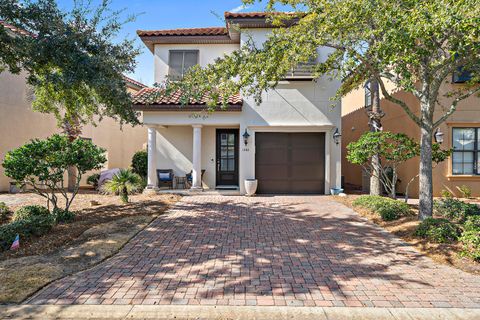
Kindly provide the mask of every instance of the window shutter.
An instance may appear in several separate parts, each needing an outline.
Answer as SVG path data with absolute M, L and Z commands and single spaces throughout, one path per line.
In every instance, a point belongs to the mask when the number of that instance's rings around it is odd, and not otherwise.
M 184 65 L 183 74 L 185 74 L 188 70 L 190 68 L 194 66 L 198 63 L 198 51 L 186 51 L 184 57 Z

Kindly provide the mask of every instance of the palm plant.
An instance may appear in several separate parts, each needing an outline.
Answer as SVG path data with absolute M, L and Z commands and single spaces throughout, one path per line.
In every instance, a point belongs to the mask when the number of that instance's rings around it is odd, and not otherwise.
M 117 174 L 112 177 L 112 180 L 108 181 L 104 186 L 104 190 L 108 193 L 115 194 L 119 195 L 123 203 L 129 203 L 128 195 L 135 193 L 141 189 L 141 177 L 133 172 L 129 169 L 121 169 Z

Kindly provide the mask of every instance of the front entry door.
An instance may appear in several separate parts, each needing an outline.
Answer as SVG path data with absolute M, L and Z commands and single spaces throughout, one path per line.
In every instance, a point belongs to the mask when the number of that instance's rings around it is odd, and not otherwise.
M 216 186 L 238 186 L 238 158 L 239 136 L 239 129 L 217 129 L 216 134 Z

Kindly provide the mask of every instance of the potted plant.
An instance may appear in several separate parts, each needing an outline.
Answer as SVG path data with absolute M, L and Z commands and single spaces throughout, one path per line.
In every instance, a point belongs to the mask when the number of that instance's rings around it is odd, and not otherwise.
M 256 179 L 245 179 L 245 186 L 246 194 L 247 196 L 251 196 L 255 195 L 257 188 L 258 184 L 258 180 Z

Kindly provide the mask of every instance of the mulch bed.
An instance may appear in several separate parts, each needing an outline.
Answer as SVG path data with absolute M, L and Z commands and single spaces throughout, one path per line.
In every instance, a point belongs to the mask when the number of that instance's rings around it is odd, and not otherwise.
M 168 194 L 162 195 L 134 195 L 130 197 L 130 203 L 126 204 L 122 204 L 119 197 L 115 196 L 99 194 L 93 191 L 82 190 L 77 196 L 72 205 L 71 210 L 76 212 L 76 217 L 74 222 L 66 224 L 61 224 L 57 225 L 47 234 L 40 237 L 36 237 L 26 240 L 20 239 L 21 243 L 21 248 L 17 251 L 8 251 L 0 252 L 0 261 L 7 259 L 35 255 L 41 255 L 52 252 L 59 248 L 72 242 L 82 234 L 86 230 L 94 226 L 111 221 L 133 216 L 144 215 L 159 215 L 169 208 L 170 205 L 176 202 L 180 199 L 179 195 Z M 35 204 L 45 205 L 45 200 L 40 196 L 30 193 L 8 195 L 14 198 L 15 205 L 8 206 L 13 211 L 22 206 Z M 90 201 L 97 201 L 99 205 L 92 206 Z
M 413 214 L 394 221 L 384 221 L 377 215 L 366 209 L 357 207 L 353 207 L 352 202 L 360 195 L 348 195 L 347 197 L 331 196 L 334 200 L 343 204 L 353 209 L 362 216 L 397 236 L 414 247 L 419 251 L 428 256 L 433 260 L 439 263 L 446 264 L 473 274 L 480 274 L 480 264 L 472 260 L 465 257 L 461 257 L 460 254 L 462 247 L 461 243 L 443 244 L 432 243 L 424 239 L 415 236 L 414 233 L 419 223 L 418 216 L 418 207 L 414 205 L 410 206 Z

